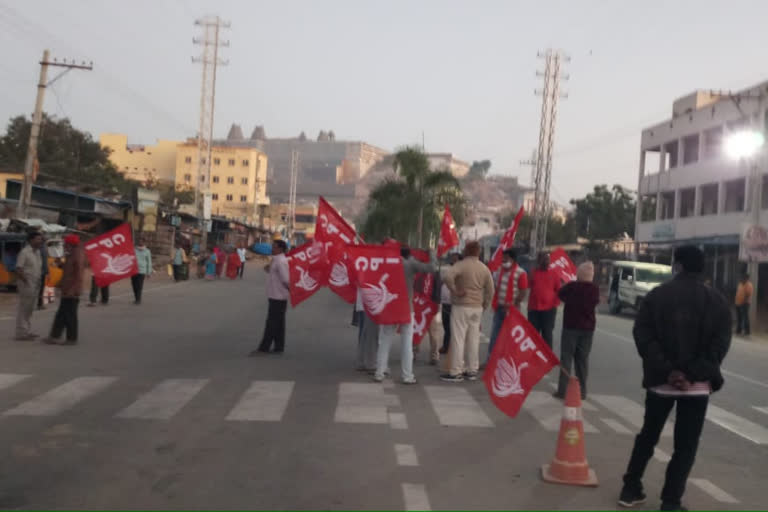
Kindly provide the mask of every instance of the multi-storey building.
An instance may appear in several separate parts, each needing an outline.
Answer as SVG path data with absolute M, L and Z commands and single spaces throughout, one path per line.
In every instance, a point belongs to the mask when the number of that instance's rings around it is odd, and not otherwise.
M 176 171 L 176 152 L 179 141 L 159 139 L 155 145 L 128 144 L 126 135 L 105 133 L 100 135 L 99 140 L 101 146 L 110 150 L 109 159 L 126 178 L 141 182 L 156 180 L 170 183 L 174 182 Z
M 730 158 L 724 152 L 724 144 L 730 134 L 744 129 L 766 131 L 765 111 L 768 106 L 768 81 L 740 92 L 726 95 L 697 91 L 674 102 L 671 118 L 642 131 L 640 154 L 638 200 L 636 216 L 636 242 L 647 245 L 650 253 L 660 253 L 668 257 L 674 247 L 683 244 L 697 244 L 707 253 L 707 275 L 714 285 L 725 292 L 732 293 L 745 264 L 739 261 L 740 235 L 745 224 L 752 222 L 753 194 L 755 187 L 762 191 L 762 200 L 759 205 L 759 225 L 768 226 L 768 177 L 763 158 L 758 159 L 758 176 L 756 184 L 752 177 L 752 162 Z M 760 271 L 761 284 L 768 280 L 768 269 L 762 264 Z
M 267 155 L 256 148 L 214 146 L 211 151 L 210 184 L 212 214 L 242 221 L 257 225 L 264 216 L 264 208 L 270 204 L 266 193 L 267 169 Z M 197 176 L 197 146 L 195 140 L 178 145 L 175 174 L 177 187 L 193 189 L 199 185 L 205 185 L 205 177 L 201 176 L 198 183 Z

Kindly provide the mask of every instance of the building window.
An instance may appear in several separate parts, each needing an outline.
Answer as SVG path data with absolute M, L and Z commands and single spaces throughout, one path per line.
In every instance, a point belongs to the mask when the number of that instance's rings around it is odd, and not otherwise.
M 191 174 L 185 174 L 184 177 L 185 182 L 189 183 L 190 181 L 191 183 Z
M 247 185 L 248 183 L 248 179 L 247 177 L 243 177 L 242 179 L 241 177 L 241 184 L 243 185 Z
M 234 177 L 231 176 L 227 178 L 227 183 L 230 184 L 234 184 Z
M 218 194 L 216 193 L 212 193 L 211 197 L 213 201 L 217 201 L 218 199 Z
M 723 134 L 723 126 L 719 126 L 705 131 L 703 134 L 703 158 L 708 159 L 714 159 L 719 158 L 721 154 L 721 150 Z
M 213 176 L 212 178 L 212 182 L 215 183 L 219 183 L 220 179 L 218 176 Z
M 674 141 L 664 145 L 664 153 L 665 161 L 664 170 L 669 170 L 674 168 L 678 166 L 678 141 Z
M 241 195 L 240 198 L 240 202 L 247 202 L 247 196 L 245 195 Z
M 686 165 L 697 162 L 699 158 L 699 134 L 695 134 L 684 138 L 683 141 L 683 165 Z
M 740 179 L 734 180 L 725 183 L 725 213 L 743 212 L 745 208 L 745 196 L 746 192 L 745 188 L 746 184 L 744 178 Z
M 233 201 L 233 195 L 231 194 L 227 194 L 226 197 L 226 201 L 230 202 Z
M 213 161 L 214 165 L 217 166 L 221 164 L 220 158 L 214 158 Z
M 675 203 L 675 191 L 665 192 L 661 194 L 661 219 L 665 220 L 674 219 Z
M 696 189 L 692 187 L 693 188 L 680 189 L 680 210 L 679 214 L 680 218 L 684 218 L 691 217 L 695 215 L 695 203 Z
M 701 216 L 710 215 L 716 215 L 718 212 L 718 203 L 719 185 L 715 183 L 713 184 L 705 185 L 700 188 L 701 199 L 700 214 Z
M 186 158 L 185 156 L 185 163 L 189 163 L 188 164 L 192 162 L 192 158 L 191 156 L 187 156 Z
M 248 167 L 249 165 L 249 160 L 245 159 L 242 161 L 242 165 L 245 167 Z
M 229 159 L 228 164 L 229 162 L 229 166 L 235 166 L 235 162 L 236 163 L 235 159 Z
M 656 210 L 657 198 L 655 194 L 650 194 L 642 196 L 641 213 L 641 220 L 644 222 L 652 222 L 656 220 Z
M 201 159 L 201 163 L 204 164 L 206 163 L 206 158 L 204 157 L 202 158 Z
M 205 182 L 205 177 L 206 176 L 202 175 L 200 177 L 200 182 L 203 183 Z

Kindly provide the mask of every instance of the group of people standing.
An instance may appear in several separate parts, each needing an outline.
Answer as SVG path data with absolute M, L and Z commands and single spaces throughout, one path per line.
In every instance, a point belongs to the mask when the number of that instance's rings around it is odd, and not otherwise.
M 210 280 L 220 279 L 222 275 L 226 275 L 229 279 L 243 278 L 247 252 L 244 244 L 241 243 L 237 248 L 224 248 L 222 244 L 218 244 L 210 251 L 203 251 L 198 260 L 198 277 Z

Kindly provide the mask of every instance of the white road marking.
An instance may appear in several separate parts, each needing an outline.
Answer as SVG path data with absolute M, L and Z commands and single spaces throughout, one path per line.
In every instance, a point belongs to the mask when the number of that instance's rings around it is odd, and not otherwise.
M 446 426 L 481 427 L 494 427 L 493 423 L 477 402 L 466 389 L 453 386 L 425 386 L 425 390 L 441 425 Z
M 70 381 L 5 412 L 6 416 L 18 415 L 35 416 L 52 416 L 71 408 L 81 401 L 93 395 L 111 385 L 118 378 L 114 377 L 79 377 Z
M 717 501 L 723 503 L 736 504 L 740 502 L 737 499 L 710 481 L 705 479 L 693 478 L 689 478 L 688 481 Z
M 227 416 L 226 420 L 237 421 L 281 421 L 290 400 L 294 386 L 294 381 L 254 381 Z
M 721 372 L 726 375 L 732 377 L 766 388 L 768 388 L 768 383 L 767 383 L 750 378 L 734 372 L 723 369 L 721 369 Z
M 405 508 L 406 511 L 430 511 L 431 509 L 424 484 L 403 483 L 402 486 Z
M 167 420 L 177 413 L 207 384 L 208 379 L 168 379 L 163 381 L 126 408 L 119 412 L 116 416 L 122 418 L 153 419 Z
M 339 383 L 339 395 L 337 407 L 335 412 L 334 421 L 340 423 L 354 423 L 385 424 L 389 422 L 387 411 L 387 397 L 382 386 L 376 383 Z
M 618 434 L 632 435 L 632 432 L 619 422 L 613 419 L 609 418 L 600 418 L 601 421 L 607 425 Z
M 671 460 L 671 456 L 662 450 L 658 448 L 655 448 L 653 457 L 658 461 L 662 463 L 667 463 Z
M 548 393 L 540 391 L 532 391 L 524 403 L 523 408 L 531 414 L 547 431 L 556 432 L 560 429 L 564 408 L 562 402 L 554 398 Z M 597 433 L 600 431 L 596 427 L 587 421 L 583 420 L 584 433 Z
M 394 447 L 397 463 L 400 466 L 419 466 L 418 459 L 414 446 L 410 444 L 395 444 Z
M 406 417 L 404 413 L 389 412 L 388 415 L 390 427 L 395 430 L 408 430 L 408 425 Z
M 5 389 L 11 387 L 24 380 L 32 376 L 31 375 L 23 374 L 0 374 L 0 390 Z
M 644 408 L 635 402 L 622 396 L 614 395 L 596 395 L 592 394 L 591 398 L 623 419 L 638 429 L 642 429 L 644 414 Z M 672 426 L 669 419 L 662 433 L 663 436 L 672 436 Z
M 600 332 L 626 342 L 634 344 L 635 343 L 634 339 L 630 338 L 620 335 L 614 333 L 600 328 L 596 328 L 596 331 Z
M 751 406 L 754 408 L 752 409 L 754 409 L 765 414 L 768 414 L 768 407 Z
M 594 412 L 598 410 L 597 407 L 585 400 L 583 400 L 582 403 L 582 409 Z M 550 387 L 554 390 L 558 390 L 558 384 L 554 382 L 549 381 L 548 383 Z
M 707 412 L 707 419 L 720 426 L 736 434 L 757 444 L 764 445 L 768 444 L 768 429 L 746 419 L 729 412 L 716 406 L 709 404 Z

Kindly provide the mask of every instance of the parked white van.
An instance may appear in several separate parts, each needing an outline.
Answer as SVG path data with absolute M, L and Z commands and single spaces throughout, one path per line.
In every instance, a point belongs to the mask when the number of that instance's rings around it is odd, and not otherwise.
M 623 308 L 629 307 L 638 310 L 642 301 L 648 292 L 664 282 L 672 278 L 672 267 L 667 265 L 629 261 L 612 261 L 610 265 L 610 286 L 608 299 L 609 309 L 612 314 L 619 314 Z

